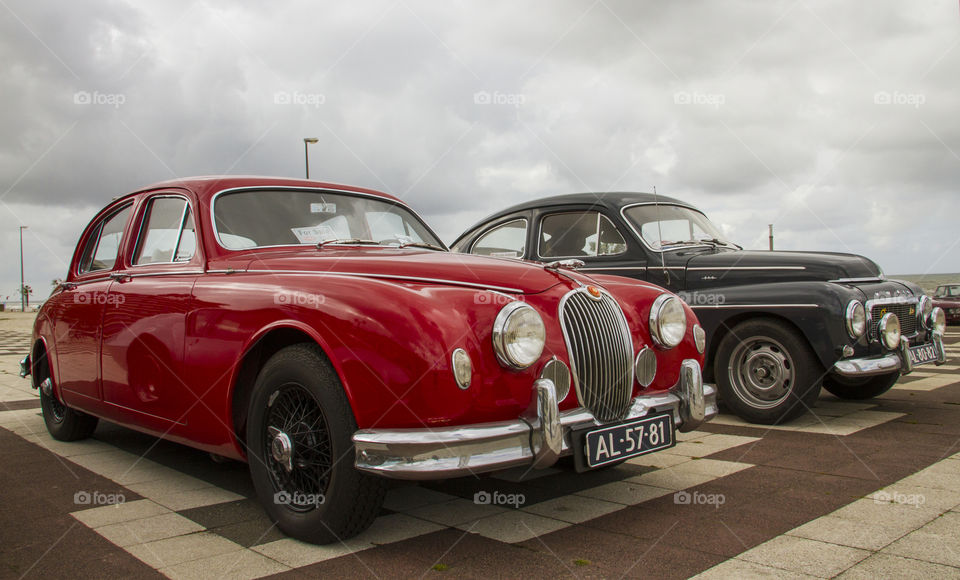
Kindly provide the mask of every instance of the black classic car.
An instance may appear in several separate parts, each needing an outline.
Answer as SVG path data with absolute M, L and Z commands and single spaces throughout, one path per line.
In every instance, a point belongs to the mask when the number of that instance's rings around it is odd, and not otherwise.
M 750 422 L 774 424 L 799 416 L 816 403 L 821 386 L 842 399 L 865 399 L 883 394 L 917 365 L 946 362 L 943 340 L 945 313 L 914 283 L 886 279 L 877 264 L 864 257 L 852 254 L 745 250 L 726 239 L 701 211 L 680 200 L 643 193 L 587 193 L 551 197 L 517 205 L 489 216 L 460 236 L 451 247 L 458 252 L 577 265 L 585 273 L 621 275 L 658 284 L 678 293 L 695 310 L 707 334 L 708 347 L 704 378 L 716 383 L 727 408 Z

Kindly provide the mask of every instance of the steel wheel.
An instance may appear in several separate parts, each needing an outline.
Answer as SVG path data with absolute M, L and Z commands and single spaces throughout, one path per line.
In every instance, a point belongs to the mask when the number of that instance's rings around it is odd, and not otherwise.
M 288 385 L 275 392 L 268 403 L 266 429 L 263 452 L 276 494 L 292 510 L 302 512 L 316 509 L 323 501 L 330 479 L 332 461 L 328 427 L 322 411 L 314 398 L 301 385 Z
M 778 342 L 768 337 L 749 339 L 739 344 L 732 354 L 729 369 L 729 377 L 731 385 L 740 397 L 753 407 L 764 409 L 776 407 L 789 397 L 794 381 L 794 363 L 788 351 Z

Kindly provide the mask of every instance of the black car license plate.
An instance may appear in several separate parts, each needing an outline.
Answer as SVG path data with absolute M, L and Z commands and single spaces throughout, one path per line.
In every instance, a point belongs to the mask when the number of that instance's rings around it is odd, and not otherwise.
M 911 347 L 909 350 L 909 356 L 913 366 L 928 364 L 937 360 L 937 354 L 933 344 L 932 343 Z
M 671 447 L 675 445 L 673 420 L 671 414 L 663 414 L 589 431 L 584 436 L 586 465 L 591 468 Z

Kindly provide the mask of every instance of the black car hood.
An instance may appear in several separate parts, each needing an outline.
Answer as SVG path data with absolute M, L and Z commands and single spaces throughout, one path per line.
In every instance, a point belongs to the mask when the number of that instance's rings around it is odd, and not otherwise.
M 710 287 L 792 281 L 823 281 L 852 278 L 876 278 L 882 275 L 877 264 L 865 257 L 853 254 L 816 252 L 758 251 L 738 251 L 720 250 L 715 252 L 695 254 L 686 261 L 686 288 L 691 289 Z

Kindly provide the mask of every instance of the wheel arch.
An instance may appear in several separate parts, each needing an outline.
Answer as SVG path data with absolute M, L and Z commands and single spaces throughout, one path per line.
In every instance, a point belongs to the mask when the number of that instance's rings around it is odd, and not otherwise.
M 725 337 L 732 332 L 733 328 L 745 322 L 759 320 L 771 320 L 783 324 L 795 332 L 800 336 L 816 356 L 817 350 L 804 330 L 792 320 L 784 315 L 769 311 L 748 311 L 738 313 L 727 318 L 720 322 L 709 341 L 704 364 L 705 370 L 705 381 L 716 382 L 715 369 L 716 356 L 719 346 Z
M 341 368 L 335 360 L 329 356 L 330 350 L 326 342 L 313 329 L 291 320 L 274 324 L 265 328 L 253 338 L 236 365 L 237 369 L 232 379 L 229 400 L 233 432 L 238 446 L 246 456 L 245 445 L 246 422 L 250 397 L 260 370 L 272 356 L 284 348 L 297 344 L 312 344 L 318 346 L 331 363 L 341 383 L 352 409 L 353 405 Z

